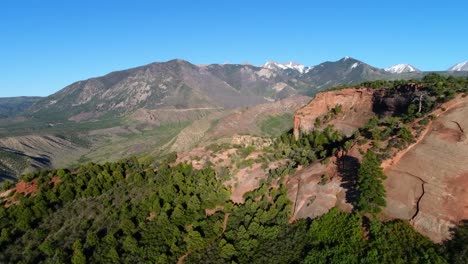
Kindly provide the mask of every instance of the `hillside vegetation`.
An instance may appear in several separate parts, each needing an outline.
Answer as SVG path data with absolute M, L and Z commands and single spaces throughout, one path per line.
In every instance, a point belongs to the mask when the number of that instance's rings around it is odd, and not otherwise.
M 13 117 L 21 114 L 29 108 L 35 103 L 41 99 L 41 97 L 12 97 L 10 98 L 0 98 L 0 119 Z
M 427 99 L 411 102 L 408 107 L 391 117 L 375 116 L 363 127 L 350 136 L 342 134 L 327 122 L 340 116 L 342 109 L 338 104 L 317 122 L 315 130 L 301 134 L 297 140 L 291 131 L 282 133 L 270 146 L 236 146 L 236 154 L 230 154 L 228 161 L 217 159 L 219 163 L 233 165 L 229 167 L 221 167 L 208 160 L 196 169 L 190 164 L 177 161 L 176 153 L 156 159 L 134 157 L 116 162 L 100 164 L 91 163 L 68 169 L 50 170 L 24 175 L 16 185 L 4 182 L 0 211 L 0 262 L 9 263 L 238 263 L 465 263 L 468 241 L 466 224 L 462 223 L 454 232 L 453 239 L 442 244 L 435 244 L 415 231 L 407 221 L 397 220 L 382 222 L 379 213 L 385 205 L 385 191 L 381 183 L 385 176 L 379 163 L 396 149 L 403 149 L 414 140 L 418 128 L 413 126 L 414 122 L 423 128 L 433 108 L 467 90 L 467 80 L 432 75 L 422 79 L 420 90 Z M 293 219 L 293 202 L 288 197 L 287 182 L 292 174 L 310 164 L 321 163 L 326 164 L 339 153 L 351 151 L 356 146 L 361 146 L 363 157 L 356 175 L 356 185 L 348 187 L 357 189 L 354 209 L 346 214 L 335 208 L 315 219 Z M 234 187 L 230 181 L 237 171 L 254 166 L 262 163 L 262 168 L 268 171 L 268 177 L 260 181 L 258 188 L 244 192 L 242 202 L 233 202 L 231 195 Z M 366 84 L 377 88 L 400 87 L 399 82 L 376 82 Z M 212 155 L 232 146 L 226 144 L 210 146 Z M 266 126 L 281 124 L 280 117 L 265 122 Z M 329 179 L 323 174 L 321 185 L 326 185 Z M 255 151 L 257 159 L 249 158 Z
M 341 213 L 335 209 L 315 220 L 300 220 L 289 224 L 291 204 L 285 194 L 285 188 L 283 184 L 263 185 L 258 189 L 245 195 L 245 203 L 236 205 L 229 201 L 229 189 L 224 187 L 215 172 L 209 168 L 197 170 L 186 164 L 167 166 L 174 160 L 169 157 L 156 163 L 134 159 L 99 165 L 91 163 L 72 170 L 47 171 L 24 176 L 22 180 L 27 188 L 12 190 L 3 200 L 0 210 L 1 246 L 0 261 L 10 263 L 173 263 L 180 261 L 188 263 L 415 263 L 445 263 L 459 258 L 454 250 L 465 247 L 466 237 L 461 229 L 456 233 L 463 237 L 444 247 L 436 245 L 417 233 L 406 223 L 399 221 L 383 223 L 356 212 L 351 214 Z

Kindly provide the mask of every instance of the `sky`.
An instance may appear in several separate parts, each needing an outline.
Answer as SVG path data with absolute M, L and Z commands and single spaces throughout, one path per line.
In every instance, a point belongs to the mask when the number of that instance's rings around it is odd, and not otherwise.
M 350 56 L 374 66 L 383 68 L 399 63 L 409 63 L 422 70 L 444 70 L 456 63 L 468 60 L 468 1 L 399 1 L 301 1 L 225 0 L 187 1 L 175 0 L 169 1 L 65 0 L 2 0 L 0 4 L 0 97 L 21 96 L 47 96 L 76 81 L 103 75 L 109 72 L 177 58 L 187 60 L 195 64 L 226 63 L 250 63 L 258 66 L 269 60 L 283 62 L 292 61 L 311 66 L 326 61 L 335 61 L 345 56 Z

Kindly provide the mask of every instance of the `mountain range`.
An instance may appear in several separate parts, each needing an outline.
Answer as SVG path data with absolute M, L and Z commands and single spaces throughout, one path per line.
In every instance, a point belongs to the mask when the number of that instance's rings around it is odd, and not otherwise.
M 230 64 L 217 64 L 198 66 L 183 60 L 172 60 L 167 62 L 155 63 L 127 70 L 113 72 L 104 76 L 77 82 L 66 87 L 60 91 L 37 102 L 26 114 L 36 117 L 44 116 L 72 120 L 88 120 L 102 116 L 128 113 L 140 108 L 151 109 L 165 109 L 170 108 L 179 109 L 212 107 L 229 108 L 244 107 L 286 98 L 293 95 L 305 95 L 310 96 L 323 89 L 334 86 L 354 84 L 368 80 L 406 78 L 418 78 L 422 76 L 422 72 L 409 65 L 397 65 L 384 70 L 369 65 L 361 61 L 349 57 L 345 57 L 335 62 L 325 62 L 315 66 L 309 67 L 292 62 L 284 64 L 272 62 L 266 62 L 262 68 L 250 65 Z M 406 76 L 400 74 L 411 74 Z
M 267 63 L 262 68 L 250 65 L 228 64 L 215 64 L 203 66 L 198 66 L 183 60 L 175 60 L 159 63 L 154 63 L 131 69 L 109 73 L 104 76 L 76 82 L 68 86 L 56 93 L 40 100 L 24 113 L 28 116 L 50 120 L 66 120 L 79 121 L 90 120 L 106 116 L 124 115 L 139 109 L 153 109 L 235 108 L 250 106 L 282 99 L 295 95 L 305 95 L 310 96 L 323 89 L 334 86 L 351 84 L 373 79 L 391 79 L 396 77 L 384 71 L 352 58 L 347 57 L 335 62 L 325 62 L 313 67 L 305 67 L 301 65 L 292 63 L 285 64 Z
M 266 62 L 262 67 L 245 64 L 224 64 L 196 65 L 184 60 L 173 60 L 146 65 L 76 82 L 47 97 L 24 97 L 0 99 L 0 170 L 5 175 L 17 175 L 25 171 L 42 167 L 55 166 L 91 160 L 96 161 L 116 160 L 132 154 L 151 154 L 184 149 L 218 140 L 228 140 L 234 135 L 239 133 L 261 135 L 270 134 L 269 130 L 261 127 L 274 123 L 285 124 L 278 129 L 288 129 L 292 113 L 318 92 L 331 87 L 343 85 L 347 86 L 373 80 L 418 79 L 426 74 L 409 65 L 397 66 L 384 70 L 350 57 L 345 57 L 337 61 L 325 62 L 311 67 L 293 63 Z M 468 75 L 461 64 L 456 70 L 441 73 L 459 76 Z M 232 126 L 233 122 L 238 122 L 236 126 Z
M 44 98 L 32 97 L 0 98 L 0 117 L 10 117 L 24 112 L 34 116 L 47 115 L 51 112 L 63 114 L 62 118 L 72 118 L 74 114 L 93 118 L 109 112 L 120 113 L 142 108 L 154 109 L 169 108 L 219 107 L 232 108 L 247 106 L 285 98 L 295 94 L 312 95 L 319 90 L 338 85 L 347 85 L 375 79 L 421 78 L 424 73 L 410 64 L 399 64 L 383 69 L 378 68 L 350 57 L 345 57 L 335 62 L 326 62 L 313 66 L 306 66 L 295 62 L 281 63 L 270 61 L 259 67 L 246 64 L 225 64 L 195 65 L 183 60 L 173 60 L 110 73 L 104 76 L 76 82 L 54 94 Z M 447 72 L 463 75 L 468 69 L 468 60 L 452 66 Z

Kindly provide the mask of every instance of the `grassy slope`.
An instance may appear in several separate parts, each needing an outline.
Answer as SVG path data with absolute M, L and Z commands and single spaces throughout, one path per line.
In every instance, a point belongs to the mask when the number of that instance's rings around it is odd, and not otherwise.
M 292 123 L 293 115 L 289 113 L 286 113 L 281 115 L 275 116 L 271 116 L 266 119 L 261 121 L 260 126 L 261 132 L 266 135 L 271 136 L 278 136 L 283 132 L 288 130 L 292 128 Z
M 141 130 L 137 130 L 127 133 L 120 133 L 103 135 L 103 134 L 95 136 L 97 142 L 93 143 L 88 154 L 83 155 L 77 162 L 81 163 L 89 161 L 98 162 L 119 160 L 119 159 L 133 155 L 157 155 L 163 152 L 161 147 L 175 137 L 184 128 L 190 123 L 188 122 L 182 122 L 180 123 L 170 123 L 164 124 L 158 127 Z

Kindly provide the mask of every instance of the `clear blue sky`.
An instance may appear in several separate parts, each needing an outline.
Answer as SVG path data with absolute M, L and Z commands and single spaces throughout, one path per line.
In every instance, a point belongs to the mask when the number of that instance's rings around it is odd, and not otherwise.
M 0 4 L 0 97 L 27 95 L 48 95 L 75 81 L 105 74 L 111 71 L 124 69 L 153 62 L 181 58 L 197 64 L 216 63 L 239 63 L 248 62 L 258 65 L 268 60 L 282 61 L 295 61 L 308 65 L 337 60 L 344 56 L 351 56 L 378 67 L 385 67 L 398 63 L 410 63 L 423 70 L 443 70 L 461 61 L 468 60 L 468 4 L 464 1 L 330 1 L 246 1 L 242 0 L 230 1 L 219 0 L 213 1 L 141 1 L 135 0 L 121 1 L 79 0 L 43 1 L 2 0 Z

